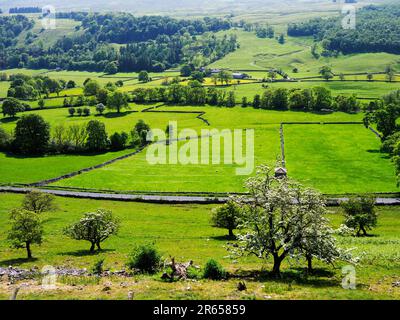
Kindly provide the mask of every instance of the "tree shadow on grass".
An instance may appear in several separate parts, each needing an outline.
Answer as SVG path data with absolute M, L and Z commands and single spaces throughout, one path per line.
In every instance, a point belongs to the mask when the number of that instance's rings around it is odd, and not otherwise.
M 14 122 L 18 120 L 20 118 L 18 117 L 6 117 L 8 118 L 4 118 L 0 119 L 0 123 L 4 123 L 3 124 Z
M 0 261 L 0 266 L 4 267 L 20 265 L 26 263 L 30 262 L 34 262 L 38 260 L 39 259 L 34 257 L 29 259 L 27 258 L 23 258 L 9 259 Z
M 233 236 L 228 235 L 224 235 L 222 236 L 216 236 L 210 237 L 213 239 L 219 241 L 233 241 L 237 240 L 236 236 L 235 235 Z
M 321 269 L 317 268 L 310 274 L 307 273 L 306 269 L 302 268 L 297 268 L 293 269 L 281 271 L 280 277 L 278 277 L 269 271 L 249 270 L 251 271 L 241 271 L 235 274 L 230 274 L 229 278 L 241 280 L 248 280 L 257 281 L 265 283 L 271 282 L 272 283 L 277 283 L 290 285 L 295 284 L 316 287 L 336 287 L 340 285 L 340 281 L 334 277 L 335 273 L 325 269 Z
M 133 113 L 137 113 L 139 111 L 130 110 L 132 111 L 126 111 L 118 113 L 119 112 L 111 112 L 104 114 L 103 115 L 104 118 L 118 118 L 127 116 Z
M 103 249 L 101 250 L 97 250 L 93 252 L 91 252 L 88 250 L 80 250 L 68 252 L 62 252 L 58 253 L 58 255 L 65 256 L 86 257 L 84 256 L 94 256 L 110 252 L 115 252 L 115 249 Z
M 376 154 L 380 154 L 382 159 L 391 159 L 391 156 L 389 154 L 379 151 L 381 150 L 375 149 L 368 149 L 367 152 L 369 153 Z

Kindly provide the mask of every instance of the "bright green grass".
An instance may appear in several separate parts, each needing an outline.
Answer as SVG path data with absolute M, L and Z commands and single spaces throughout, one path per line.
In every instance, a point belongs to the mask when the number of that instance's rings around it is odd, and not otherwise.
M 386 155 L 379 152 L 380 140 L 369 130 L 362 125 L 285 125 L 284 129 L 286 158 L 289 175 L 293 178 L 307 185 L 315 188 L 325 193 L 339 194 L 365 192 L 393 192 L 397 191 L 393 165 Z
M 346 55 L 341 55 L 337 58 L 325 58 L 315 59 L 311 54 L 310 48 L 313 43 L 312 38 L 306 37 L 297 38 L 291 37 L 286 37 L 286 43 L 282 45 L 277 42 L 276 39 L 260 39 L 256 37 L 255 33 L 238 30 L 232 30 L 227 33 L 234 33 L 238 38 L 240 45 L 239 49 L 210 65 L 210 67 L 217 67 L 235 70 L 243 69 L 256 71 L 262 69 L 276 69 L 280 68 L 294 78 L 312 76 L 318 76 L 319 71 L 322 66 L 329 65 L 336 74 L 342 73 L 379 72 L 384 72 L 386 66 L 391 64 L 396 68 L 400 66 L 400 61 L 398 55 L 383 53 L 373 53 Z M 298 73 L 293 73 L 294 68 L 298 68 Z
M 150 113 L 139 112 L 146 107 L 131 104 L 131 108 L 127 110 L 123 110 L 120 115 L 119 113 L 106 111 L 104 115 L 98 115 L 94 107 L 90 107 L 91 115 L 87 117 L 83 116 L 79 117 L 80 116 L 69 117 L 68 108 L 64 108 L 36 110 L 23 113 L 25 115 L 33 113 L 40 115 L 47 121 L 50 123 L 51 127 L 62 124 L 66 125 L 66 126 L 74 124 L 84 124 L 91 120 L 98 120 L 104 123 L 108 132 L 110 134 L 116 131 L 125 131 L 129 132 L 134 126 L 139 119 L 142 119 L 152 127 L 165 129 L 169 120 L 173 120 L 181 122 L 190 127 L 194 126 L 198 123 L 203 123 L 191 114 Z M 11 131 L 14 127 L 18 118 L 13 119 L 1 117 L 0 122 L 7 131 Z
M 333 97 L 341 94 L 346 95 L 350 95 L 354 94 L 358 97 L 363 98 L 373 98 L 375 99 L 380 98 L 392 91 L 400 89 L 400 83 L 374 82 L 363 82 L 347 81 L 343 82 L 339 81 L 324 81 L 308 82 L 304 81 L 302 82 L 289 82 L 269 83 L 265 84 L 270 87 L 277 88 L 298 89 L 311 88 L 319 86 L 325 87 L 331 90 Z M 241 97 L 246 96 L 251 102 L 256 94 L 262 94 L 265 89 L 263 88 L 261 83 L 256 84 L 245 84 L 223 88 L 223 90 L 231 90 L 235 92 L 237 102 L 241 102 Z
M 88 167 L 99 164 L 127 153 L 132 152 L 132 150 L 126 150 L 118 152 L 112 152 L 96 155 L 91 154 L 83 155 L 63 155 L 39 157 L 21 157 L 0 153 L 0 184 L 21 183 L 32 183 L 53 178 Z
M 34 256 L 37 260 L 26 262 L 24 250 L 11 249 L 6 238 L 9 227 L 8 212 L 13 208 L 20 206 L 22 195 L 0 194 L 0 266 L 17 265 L 24 268 L 49 265 L 89 268 L 101 257 L 105 257 L 105 267 L 114 270 L 123 268 L 129 253 L 135 245 L 154 241 L 165 259 L 172 255 L 178 262 L 193 260 L 195 265 L 203 266 L 208 259 L 212 258 L 217 260 L 232 273 L 238 274 L 245 270 L 250 271 L 271 270 L 271 259 L 264 262 L 252 256 L 238 259 L 236 263 L 227 257 L 227 252 L 224 247 L 226 243 L 226 230 L 217 229 L 210 226 L 211 205 L 164 205 L 56 198 L 57 211 L 43 214 L 45 238 L 42 246 L 32 246 Z M 292 277 L 302 274 L 297 267 L 304 267 L 304 262 L 284 261 L 282 268 L 284 279 L 280 280 L 249 278 L 245 279 L 248 290 L 241 293 L 236 290 L 237 278 L 221 282 L 211 281 L 164 283 L 159 280 L 160 274 L 153 276 L 137 276 L 133 279 L 124 279 L 129 287 L 120 287 L 121 279 L 108 278 L 103 280 L 111 283 L 112 290 L 107 294 L 101 291 L 104 285 L 87 284 L 51 291 L 35 290 L 34 286 L 27 290 L 21 289 L 19 299 L 68 299 L 75 298 L 88 299 L 103 298 L 125 299 L 129 289 L 135 292 L 135 299 L 187 299 L 191 297 L 201 299 L 239 299 L 250 298 L 265 299 L 266 294 L 276 299 L 399 299 L 399 291 L 391 287 L 391 283 L 397 279 L 400 266 L 399 252 L 400 248 L 399 218 L 400 207 L 379 208 L 379 225 L 373 232 L 374 237 L 364 238 L 338 237 L 339 245 L 344 248 L 354 248 L 353 255 L 363 255 L 361 262 L 356 268 L 357 276 L 357 290 L 344 290 L 341 286 L 341 262 L 334 267 L 315 263 L 315 267 L 331 272 L 301 280 Z M 99 208 L 110 209 L 121 221 L 120 232 L 103 243 L 103 253 L 92 255 L 87 253 L 89 243 L 69 239 L 62 234 L 63 228 L 81 217 L 84 213 Z M 329 216 L 335 229 L 342 223 L 343 217 L 334 210 Z M 10 294 L 9 287 L 1 287 L 0 292 L 0 299 L 8 299 Z M 192 287 L 190 291 L 185 290 L 187 286 Z M 291 290 L 287 283 L 293 284 Z
M 130 191 L 160 191 L 191 192 L 239 192 L 244 191 L 243 184 L 247 176 L 240 176 L 236 175 L 237 164 L 229 165 L 211 165 L 191 164 L 187 165 L 173 164 L 163 164 L 151 165 L 147 162 L 146 151 L 135 156 L 98 170 L 55 183 L 59 186 L 76 187 Z M 362 115 L 352 115 L 341 113 L 335 113 L 328 115 L 319 115 L 308 113 L 267 111 L 241 108 L 237 107 L 231 109 L 211 107 L 175 107 L 162 107 L 158 110 L 169 110 L 206 111 L 205 118 L 211 123 L 211 128 L 224 129 L 240 129 L 253 128 L 255 132 L 255 166 L 262 164 L 275 165 L 277 159 L 280 155 L 279 132 L 279 123 L 287 121 L 361 121 Z M 197 123 L 191 128 L 197 130 L 207 128 L 201 123 Z M 178 121 L 178 127 L 182 129 L 187 127 Z M 224 149 L 220 150 L 222 160 Z M 179 146 L 185 144 L 180 141 Z M 110 175 L 114 179 L 109 179 Z
M 0 81 L 0 98 L 3 98 L 7 96 L 7 94 L 10 84 L 10 82 L 2 81 Z

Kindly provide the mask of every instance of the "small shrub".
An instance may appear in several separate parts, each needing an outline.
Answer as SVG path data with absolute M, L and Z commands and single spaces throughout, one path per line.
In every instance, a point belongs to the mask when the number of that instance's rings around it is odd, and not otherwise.
M 207 279 L 218 280 L 224 279 L 226 276 L 226 272 L 222 266 L 216 261 L 212 259 L 211 259 L 207 261 L 207 262 L 204 269 L 203 277 Z
M 161 261 L 161 256 L 158 251 L 153 245 L 148 244 L 146 245 L 137 246 L 130 255 L 128 260 L 127 265 L 130 269 L 136 269 L 143 273 L 150 273 L 150 274 L 154 273 L 159 269 Z
M 200 279 L 202 278 L 202 274 L 199 268 L 193 267 L 195 266 L 190 266 L 187 270 L 187 278 L 190 279 Z

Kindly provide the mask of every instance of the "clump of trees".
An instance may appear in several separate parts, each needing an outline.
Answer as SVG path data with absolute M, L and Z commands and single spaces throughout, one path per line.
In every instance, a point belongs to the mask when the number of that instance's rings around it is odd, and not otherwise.
M 283 88 L 267 88 L 262 95 L 255 95 L 252 104 L 253 107 L 257 109 L 278 110 L 289 110 L 311 112 L 331 111 L 354 112 L 358 111 L 362 108 L 355 95 L 349 96 L 340 95 L 333 97 L 330 90 L 323 87 L 315 87 L 310 89 L 290 89 L 290 90 Z
M 151 130 L 149 126 L 142 120 L 139 120 L 132 130 L 130 135 L 125 132 L 118 132 L 108 136 L 104 123 L 97 120 L 91 120 L 85 124 L 73 124 L 69 126 L 65 126 L 62 124 L 55 126 L 50 135 L 50 126 L 40 115 L 34 114 L 29 114 L 21 117 L 17 122 L 13 134 L 10 134 L 0 127 L 0 149 L 4 151 L 10 151 L 26 155 L 42 155 L 48 153 L 57 153 L 61 154 L 83 152 L 103 152 L 109 150 L 121 150 L 128 147 L 140 148 L 148 144 L 147 135 Z M 69 109 L 70 114 L 75 114 L 75 109 Z M 81 112 L 88 115 L 84 108 Z
M 364 122 L 365 126 L 376 125 L 376 128 L 381 135 L 381 139 L 382 143 L 381 147 L 381 151 L 390 155 L 395 165 L 398 183 L 400 183 L 400 127 L 397 122 L 397 121 L 400 116 L 400 90 L 396 90 L 386 95 L 380 100 L 373 102 L 371 102 L 367 108 L 367 112 L 364 118 Z
M 113 74 L 119 71 L 124 72 L 138 72 L 142 70 L 160 72 L 188 61 L 197 65 L 207 65 L 233 51 L 238 47 L 235 35 L 218 37 L 211 33 L 228 29 L 232 26 L 230 21 L 224 19 L 208 18 L 193 20 L 179 20 L 168 17 L 152 16 L 137 17 L 127 13 L 112 13 L 88 15 L 84 13 L 57 13 L 57 17 L 74 19 L 80 23 L 77 27 L 81 31 L 79 35 L 65 36 L 57 40 L 56 43 L 47 48 L 42 45 L 32 41 L 33 36 L 26 37 L 25 46 L 17 46 L 16 38 L 22 31 L 31 29 L 33 25 L 32 21 L 26 18 L 16 18 L 2 17 L 1 23 L 8 32 L 2 33 L 1 43 L 5 43 L 5 47 L 1 51 L 0 68 L 20 68 L 25 67 L 33 69 L 61 69 L 104 72 L 108 74 Z M 121 44 L 119 49 L 115 47 L 114 43 Z
M 372 6 L 367 6 L 357 11 L 357 28 L 353 30 L 343 30 L 341 22 L 342 17 L 334 17 L 325 19 L 321 18 L 317 18 L 306 22 L 294 23 L 288 25 L 288 35 L 296 37 L 299 36 L 313 36 L 315 40 L 321 42 L 326 56 L 331 55 L 336 55 L 338 51 L 345 54 L 369 52 L 377 52 L 400 53 L 399 37 L 400 33 L 400 24 L 398 23 L 400 15 L 400 5 L 390 4 L 392 5 Z

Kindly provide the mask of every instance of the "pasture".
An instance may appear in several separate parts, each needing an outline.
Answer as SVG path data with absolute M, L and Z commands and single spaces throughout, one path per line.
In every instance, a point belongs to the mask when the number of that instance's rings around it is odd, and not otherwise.
M 372 132 L 359 125 L 349 125 L 301 126 L 285 126 L 286 152 L 289 175 L 300 182 L 329 194 L 341 194 L 357 192 L 397 192 L 393 164 L 383 154 L 379 153 L 379 140 Z M 149 164 L 146 157 L 146 151 L 103 168 L 68 179 L 57 182 L 56 186 L 127 191 L 178 192 L 244 192 L 243 183 L 248 176 L 239 176 L 235 174 L 237 168 L 241 166 L 237 163 L 229 164 L 207 165 L 199 163 L 187 164 Z M 280 148 L 279 127 L 281 122 L 302 122 L 306 121 L 329 122 L 343 121 L 347 122 L 362 121 L 362 115 L 338 113 L 319 115 L 310 113 L 269 111 L 237 107 L 232 109 L 209 107 L 186 107 L 168 106 L 157 110 L 180 111 L 206 111 L 204 117 L 211 123 L 210 128 L 197 119 L 193 124 L 189 121 L 182 123 L 178 120 L 179 129 L 192 128 L 198 132 L 202 129 L 242 129 L 253 128 L 255 132 L 255 166 L 262 164 L 275 165 L 281 153 Z M 224 146 L 215 151 L 224 159 Z M 163 115 L 174 114 L 159 112 L 152 115 Z M 175 142 L 180 149 L 185 142 Z M 167 147 L 167 153 L 174 144 Z M 297 128 L 301 129 L 293 132 Z
M 20 206 L 22 195 L 0 194 L 0 266 L 6 267 L 11 264 L 25 268 L 35 266 L 40 267 L 53 264 L 81 268 L 89 268 L 101 257 L 105 258 L 105 267 L 115 271 L 123 268 L 129 253 L 135 245 L 154 241 L 165 259 L 172 255 L 179 261 L 193 260 L 196 265 L 203 266 L 206 261 L 211 258 L 218 260 L 230 273 L 244 276 L 248 290 L 242 292 L 236 291 L 237 279 L 233 278 L 222 282 L 203 280 L 197 282 L 165 283 L 160 280 L 160 273 L 151 277 L 138 275 L 131 279 L 108 278 L 96 283 L 75 279 L 76 286 L 71 286 L 70 282 L 60 279 L 60 286 L 52 292 L 37 291 L 34 283 L 28 290 L 21 290 L 19 297 L 23 299 L 63 299 L 80 298 L 89 299 L 104 298 L 125 299 L 128 290 L 134 290 L 135 299 L 177 299 L 187 297 L 206 299 L 265 299 L 266 295 L 273 299 L 399 299 L 399 291 L 391 287 L 391 283 L 398 279 L 400 240 L 397 230 L 400 226 L 398 217 L 400 209 L 396 207 L 379 209 L 379 225 L 373 232 L 373 237 L 362 238 L 344 237 L 338 236 L 339 245 L 344 248 L 354 248 L 353 253 L 362 257 L 360 264 L 356 266 L 357 278 L 357 290 L 344 290 L 341 285 L 343 263 L 339 263 L 334 266 L 327 266 L 316 262 L 317 274 L 309 276 L 304 275 L 304 261 L 285 261 L 282 267 L 283 276 L 281 280 L 272 279 L 262 272 L 271 269 L 271 260 L 262 261 L 254 257 L 244 257 L 237 259 L 230 259 L 224 246 L 226 242 L 226 230 L 212 228 L 209 223 L 211 210 L 215 206 L 205 205 L 164 205 L 56 198 L 57 210 L 43 214 L 45 234 L 45 240 L 42 245 L 33 247 L 34 260 L 30 261 L 23 259 L 25 252 L 10 248 L 6 236 L 9 227 L 7 221 L 8 213 L 12 208 Z M 84 213 L 98 208 L 110 209 L 121 221 L 120 233 L 104 242 L 102 253 L 88 254 L 88 243 L 69 239 L 62 234 L 63 228 L 81 217 Z M 335 229 L 343 222 L 341 212 L 334 209 L 328 216 Z M 10 292 L 8 286 L 0 286 L 0 298 L 8 299 Z M 102 290 L 105 281 L 109 282 L 112 289 L 109 294 Z M 121 281 L 126 281 L 127 287 L 120 286 Z M 190 283 L 191 289 L 189 293 L 185 289 Z
M 380 140 L 369 130 L 362 125 L 328 125 L 284 125 L 285 149 L 288 172 L 291 177 L 309 186 L 317 189 L 324 193 L 333 194 L 379 192 L 393 192 L 397 190 L 394 168 L 390 160 L 386 155 L 379 152 Z

